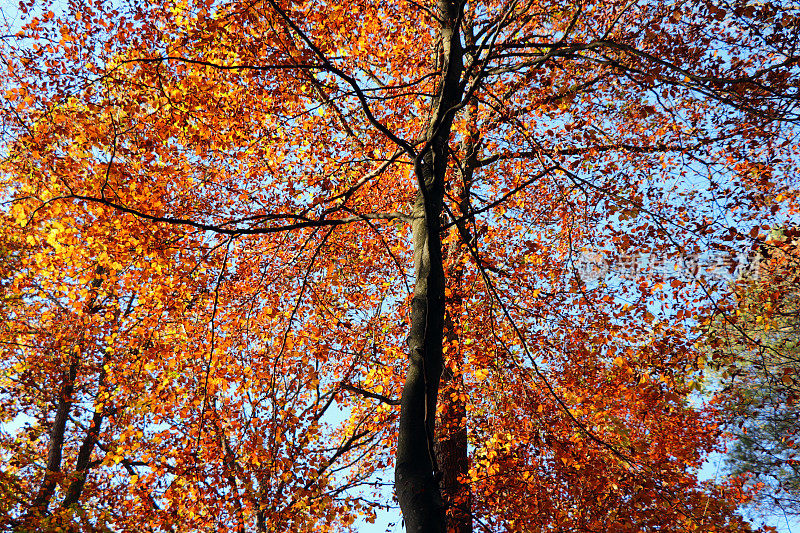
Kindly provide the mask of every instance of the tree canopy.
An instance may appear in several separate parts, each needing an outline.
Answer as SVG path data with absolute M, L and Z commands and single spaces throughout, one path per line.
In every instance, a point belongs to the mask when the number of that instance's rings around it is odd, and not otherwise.
M 800 398 L 797 377 L 800 370 L 800 306 L 798 302 L 800 283 L 800 233 L 796 227 L 773 231 L 750 266 L 735 284 L 736 303 L 728 310 L 718 309 L 708 336 L 713 363 L 722 371 L 719 381 L 722 387 L 717 395 L 723 419 L 736 437 L 729 450 L 727 465 L 731 474 L 741 476 L 757 491 L 754 502 L 761 510 L 800 516 L 800 486 L 798 482 L 798 450 L 797 435 L 800 425 L 795 405 Z
M 797 214 L 798 42 L 800 11 L 777 2 L 680 0 L 674 2 L 513 0 L 401 2 L 294 0 L 89 1 L 50 6 L 21 2 L 24 25 L 3 35 L 2 167 L 0 381 L 0 523 L 17 531 L 347 531 L 373 520 L 379 507 L 391 505 L 389 472 L 408 532 L 527 531 L 745 531 L 750 528 L 735 510 L 749 495 L 742 483 L 699 482 L 697 473 L 706 453 L 720 448 L 721 418 L 697 400 L 705 359 L 699 320 L 731 302 L 728 280 L 736 257 L 760 245 L 766 230 Z

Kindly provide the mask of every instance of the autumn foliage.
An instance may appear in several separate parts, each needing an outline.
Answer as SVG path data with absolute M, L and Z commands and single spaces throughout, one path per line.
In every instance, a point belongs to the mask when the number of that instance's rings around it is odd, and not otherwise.
M 758 250 L 749 266 L 739 277 L 733 286 L 735 298 L 729 307 L 719 307 L 709 321 L 707 337 L 710 364 L 717 369 L 720 377 L 715 400 L 726 428 L 732 435 L 726 466 L 730 473 L 746 481 L 745 487 L 754 493 L 751 504 L 759 510 L 794 516 L 800 514 L 800 488 L 797 483 L 798 447 L 796 405 L 800 397 L 798 386 L 798 348 L 800 321 L 798 290 L 800 286 L 800 251 L 797 227 L 774 229 Z
M 696 321 L 726 301 L 735 258 L 761 240 L 767 229 L 797 214 L 797 48 L 800 19 L 796 9 L 768 2 L 557 2 L 526 0 L 407 2 L 272 0 L 268 1 L 93 2 L 20 6 L 23 23 L 3 39 L 2 222 L 0 232 L 0 367 L 0 525 L 16 531 L 357 531 L 393 502 L 389 486 L 395 468 L 398 498 L 409 531 L 747 531 L 735 508 L 745 496 L 740 487 L 696 479 L 705 454 L 721 447 L 719 421 L 698 396 L 704 371 Z

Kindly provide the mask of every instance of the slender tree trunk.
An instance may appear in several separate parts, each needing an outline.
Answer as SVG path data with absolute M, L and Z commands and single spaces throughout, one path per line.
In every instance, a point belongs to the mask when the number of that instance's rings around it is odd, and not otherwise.
M 439 0 L 437 6 L 442 46 L 442 78 L 431 108 L 431 116 L 424 146 L 415 161 L 415 173 L 419 187 L 413 210 L 413 239 L 415 282 L 411 313 L 411 327 L 408 339 L 409 351 L 409 366 L 402 394 L 396 462 L 395 485 L 407 531 L 411 533 L 444 533 L 446 525 L 445 510 L 441 495 L 434 443 L 435 417 L 439 385 L 443 367 L 442 350 L 445 310 L 444 286 L 445 282 L 442 257 L 440 216 L 443 208 L 444 186 L 449 153 L 448 145 L 455 106 L 460 102 L 463 90 L 460 84 L 463 67 L 463 52 L 459 31 L 463 5 L 461 1 Z
M 102 412 L 96 411 L 93 416 L 92 422 L 79 450 L 74 477 L 69 486 L 61 505 L 62 508 L 67 508 L 77 503 L 83 491 L 89 470 L 90 458 L 97 440 L 104 416 Z
M 31 503 L 27 517 L 47 515 L 62 469 L 62 458 L 67 424 L 72 406 L 75 387 L 85 341 L 85 331 L 81 331 L 69 351 L 67 367 L 63 371 L 54 420 L 50 432 L 46 468 L 42 482 L 36 496 Z M 102 415 L 95 413 L 90 431 L 79 452 L 78 465 L 80 471 L 85 458 L 86 470 L 95 440 L 94 432 L 98 432 Z M 91 282 L 90 296 L 84 307 L 86 314 L 91 315 L 98 311 L 94 308 L 98 290 L 102 284 L 105 268 L 98 266 L 95 270 L 96 277 Z M 66 499 L 71 501 L 77 491 L 78 497 L 83 487 L 83 481 L 79 481 L 79 485 L 69 487 Z
M 88 431 L 84 438 L 78 453 L 74 474 L 61 505 L 62 508 L 68 508 L 73 505 L 77 504 L 82 494 L 89 471 L 90 459 L 97 441 L 105 415 L 104 406 L 99 406 L 95 411 Z M 105 386 L 105 380 L 106 376 L 105 365 L 107 361 L 105 356 L 101 363 L 98 384 L 98 396 Z
M 461 367 L 464 361 L 461 346 L 460 316 L 462 309 L 463 255 L 469 253 L 467 246 L 476 245 L 469 223 L 471 211 L 470 194 L 479 146 L 479 137 L 476 125 L 478 106 L 474 97 L 465 108 L 465 120 L 469 129 L 461 142 L 459 171 L 462 183 L 452 183 L 450 188 L 451 194 L 457 202 L 457 208 L 453 214 L 459 220 L 451 231 L 458 231 L 458 238 L 451 241 L 446 256 L 448 284 L 452 291 L 446 300 L 445 339 L 449 347 L 445 361 L 441 385 L 442 393 L 437 424 L 436 454 L 441 473 L 441 488 L 447 511 L 447 533 L 472 533 L 472 497 L 469 483 L 464 481 L 469 471 L 467 418 Z M 474 45 L 471 20 L 468 14 L 463 25 L 466 45 Z
M 441 380 L 441 397 L 436 430 L 436 456 L 441 474 L 441 489 L 447 511 L 447 533 L 472 533 L 471 494 L 469 485 L 460 480 L 467 476 L 469 467 L 468 451 L 466 407 L 463 397 L 463 380 L 460 370 L 463 362 L 460 347 L 461 341 L 459 317 L 463 303 L 461 288 L 463 273 L 461 254 L 466 253 L 459 240 L 453 240 L 448 248 L 446 259 L 448 264 L 447 273 L 452 293 L 446 300 L 445 328 L 444 337 L 448 348 Z M 460 193 L 465 192 L 462 187 Z
M 79 345 L 74 345 L 71 350 L 69 365 L 64 373 L 59 392 L 56 414 L 50 432 L 46 469 L 43 480 L 37 495 L 31 505 L 31 511 L 37 515 L 46 514 L 56 487 L 62 464 L 62 456 L 67 422 L 72 403 L 72 399 L 79 361 L 79 356 L 75 350 Z
M 466 415 L 465 403 L 458 394 L 463 391 L 462 376 L 454 372 L 446 365 L 442 377 L 442 403 L 437 432 L 436 455 L 441 475 L 441 489 L 447 511 L 447 533 L 472 533 L 471 494 L 469 485 L 461 482 L 460 478 L 467 475 L 469 467 Z

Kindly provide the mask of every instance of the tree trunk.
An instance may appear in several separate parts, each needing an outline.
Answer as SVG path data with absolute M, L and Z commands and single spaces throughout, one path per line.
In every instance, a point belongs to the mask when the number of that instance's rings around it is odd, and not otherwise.
M 437 420 L 436 435 L 436 456 L 441 474 L 441 490 L 447 512 L 447 533 L 472 533 L 471 494 L 469 483 L 462 483 L 461 479 L 467 476 L 469 468 L 467 430 L 466 406 L 463 397 L 463 380 L 461 372 L 463 361 L 463 354 L 461 350 L 460 317 L 463 301 L 461 290 L 463 275 L 461 254 L 466 253 L 459 240 L 451 241 L 447 253 L 446 260 L 448 265 L 447 274 L 452 293 L 446 300 L 445 328 L 444 337 L 448 348 L 444 363 L 441 385 L 442 398 Z M 463 194 L 466 188 L 461 187 L 458 193 Z
M 89 428 L 84 438 L 78 453 L 73 478 L 69 485 L 64 498 L 61 504 L 61 508 L 68 508 L 78 503 L 82 494 L 89 472 L 91 456 L 97 443 L 101 428 L 105 415 L 105 408 L 101 405 L 96 408 Z M 101 361 L 98 382 L 98 397 L 105 387 L 106 372 L 105 367 L 108 359 L 105 355 Z
M 445 508 L 441 495 L 434 443 L 435 416 L 440 379 L 443 366 L 442 349 L 445 309 L 444 285 L 445 281 L 442 258 L 440 217 L 443 208 L 444 186 L 449 154 L 448 144 L 455 107 L 460 101 L 463 91 L 460 84 L 463 67 L 463 52 L 459 31 L 463 5 L 461 1 L 438 0 L 437 7 L 440 24 L 442 75 L 436 97 L 433 101 L 425 145 L 414 161 L 418 188 L 412 214 L 415 284 L 412 302 L 410 334 L 408 338 L 409 366 L 402 394 L 395 474 L 395 487 L 408 533 L 445 533 Z
M 63 374 L 62 383 L 59 392 L 56 414 L 51 428 L 46 466 L 43 480 L 37 495 L 31 504 L 31 512 L 36 515 L 42 515 L 46 514 L 57 485 L 58 478 L 61 472 L 63 447 L 69 413 L 72 406 L 72 399 L 79 361 L 79 356 L 76 351 L 78 345 L 71 347 L 69 366 Z
M 477 127 L 477 101 L 473 98 L 465 108 L 465 120 L 468 125 L 468 133 L 461 140 L 459 173 L 462 182 L 450 184 L 451 195 L 457 202 L 457 208 L 453 214 L 458 221 L 451 230 L 458 232 L 458 237 L 450 242 L 445 259 L 447 264 L 446 274 L 451 291 L 446 301 L 445 334 L 448 349 L 442 376 L 442 397 L 436 429 L 436 455 L 441 475 L 441 489 L 447 511 L 447 533 L 472 533 L 472 497 L 469 483 L 464 481 L 469 471 L 467 417 L 461 368 L 464 362 L 461 347 L 460 317 L 463 310 L 463 255 L 469 253 L 468 246 L 478 246 L 470 229 L 471 215 L 470 192 L 480 143 Z M 471 21 L 468 14 L 464 29 L 466 43 L 471 46 L 475 44 L 472 34 Z
M 95 411 L 90 427 L 83 441 L 79 450 L 74 474 L 61 505 L 62 508 L 68 508 L 73 505 L 77 504 L 82 494 L 89 471 L 89 467 L 91 456 L 98 438 L 104 416 L 102 409 Z
M 472 533 L 471 494 L 469 485 L 461 482 L 460 478 L 467 475 L 469 467 L 466 416 L 465 404 L 459 395 L 463 390 L 462 377 L 446 366 L 442 376 L 442 405 L 437 432 L 436 455 L 441 475 L 441 489 L 447 511 L 447 533 Z
M 408 532 L 444 533 L 444 509 L 437 478 L 433 442 L 435 414 L 442 363 L 442 341 L 444 310 L 444 275 L 442 267 L 438 217 L 428 223 L 429 209 L 425 209 L 425 199 L 420 191 L 415 202 L 414 243 L 417 278 L 412 303 L 412 322 L 409 337 L 409 366 L 402 394 L 396 462 L 395 487 Z
M 68 365 L 63 371 L 56 412 L 50 432 L 46 468 L 40 488 L 27 513 L 26 518 L 46 515 L 61 475 L 63 450 L 70 411 L 73 405 L 73 398 L 79 368 L 83 355 L 85 330 L 82 330 L 69 350 Z M 83 488 L 83 482 L 96 435 L 99 431 L 102 414 L 95 413 L 89 433 L 79 452 L 78 466 L 79 476 L 75 481 L 80 484 L 69 487 L 66 497 L 69 506 L 76 502 L 75 495 L 79 496 Z M 102 266 L 96 266 L 95 271 L 96 277 L 91 281 L 89 298 L 84 307 L 85 313 L 90 316 L 99 310 L 93 308 L 106 271 Z

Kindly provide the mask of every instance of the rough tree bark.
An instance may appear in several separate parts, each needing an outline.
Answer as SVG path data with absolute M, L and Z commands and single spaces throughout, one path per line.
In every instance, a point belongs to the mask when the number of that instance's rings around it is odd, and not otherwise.
M 443 207 L 444 187 L 448 156 L 448 144 L 454 114 L 463 94 L 461 79 L 463 68 L 463 50 L 460 33 L 463 5 L 462 1 L 438 0 L 437 7 L 441 45 L 441 70 L 443 74 L 435 97 L 432 102 L 426 141 L 415 160 L 415 174 L 418 184 L 418 191 L 413 208 L 413 240 L 415 283 L 411 313 L 411 325 L 409 337 L 409 366 L 402 394 L 398 441 L 396 456 L 395 487 L 407 530 L 414 533 L 444 533 L 446 526 L 445 507 L 441 496 L 434 444 L 435 417 L 439 386 L 443 366 L 442 349 L 445 309 L 445 278 L 442 259 L 440 218 Z
M 445 258 L 448 284 L 451 288 L 451 293 L 446 300 L 445 328 L 444 335 L 449 349 L 445 358 L 441 386 L 442 397 L 438 411 L 435 444 L 436 456 L 441 476 L 440 484 L 447 512 L 447 533 L 472 533 L 472 502 L 470 486 L 462 480 L 468 473 L 469 469 L 466 406 L 463 397 L 463 381 L 460 368 L 463 363 L 461 347 L 460 317 L 463 304 L 463 255 L 469 253 L 464 244 L 474 245 L 469 216 L 472 211 L 469 198 L 474 170 L 477 164 L 476 154 L 479 144 L 478 129 L 474 128 L 462 140 L 460 149 L 462 160 L 458 168 L 462 183 L 453 183 L 450 188 L 450 196 L 457 200 L 458 210 L 451 215 L 456 219 L 455 226 L 449 231 L 458 231 L 460 238 L 450 242 Z M 465 109 L 467 123 L 472 124 L 471 118 L 476 116 L 477 102 L 473 99 Z M 469 23 L 464 30 L 468 46 L 470 44 Z
M 460 395 L 463 390 L 463 383 L 460 371 L 454 372 L 445 361 L 441 384 L 442 399 L 437 423 L 435 448 L 437 461 L 441 477 L 440 481 L 442 494 L 447 513 L 447 533 L 472 533 L 471 494 L 469 485 L 462 483 L 460 478 L 467 475 L 469 467 L 466 416 L 466 406 Z M 451 347 L 458 345 L 457 322 L 448 310 L 445 319 L 445 338 Z M 448 301 L 448 307 L 452 302 L 454 308 L 458 309 L 458 302 Z

